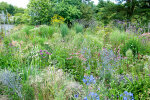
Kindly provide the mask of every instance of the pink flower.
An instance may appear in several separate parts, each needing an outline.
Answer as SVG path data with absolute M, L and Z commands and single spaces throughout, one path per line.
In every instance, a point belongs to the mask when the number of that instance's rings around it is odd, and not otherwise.
M 49 52 L 47 52 L 45 53 L 49 55 Z
M 74 54 L 79 55 L 81 53 L 76 53 Z

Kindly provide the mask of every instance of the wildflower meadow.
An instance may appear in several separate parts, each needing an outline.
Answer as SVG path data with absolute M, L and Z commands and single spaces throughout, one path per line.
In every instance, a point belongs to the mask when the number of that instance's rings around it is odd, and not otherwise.
M 82 3 L 78 0 L 75 3 L 74 0 L 31 0 L 21 17 L 16 17 L 14 26 L 11 30 L 3 31 L 0 27 L 0 100 L 150 100 L 150 31 L 150 27 L 144 28 L 145 23 L 147 26 L 149 13 L 148 10 L 146 15 L 142 12 L 144 8 L 139 8 L 143 5 L 143 2 L 134 0 L 135 5 L 130 4 L 129 0 L 121 4 L 121 1 L 116 4 L 110 1 L 100 0 L 97 6 L 90 1 L 82 0 Z M 135 6 L 135 11 L 131 17 L 132 12 L 127 6 Z M 142 17 L 138 19 L 137 17 L 139 13 L 135 12 L 140 10 Z M 109 10 L 120 10 L 115 13 L 113 13 Z M 109 9 L 112 7 L 117 9 Z M 126 16 L 127 12 L 130 14 Z M 13 14 L 11 15 L 18 16 Z M 1 5 L 0 10 L 1 12 Z

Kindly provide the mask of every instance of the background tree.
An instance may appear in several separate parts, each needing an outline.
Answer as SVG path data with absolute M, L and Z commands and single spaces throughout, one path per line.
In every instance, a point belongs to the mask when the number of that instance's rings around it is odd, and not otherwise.
M 53 13 L 51 4 L 49 0 L 30 0 L 29 4 L 28 5 L 28 11 L 29 15 L 31 18 L 31 23 L 36 25 L 39 24 L 37 25 L 41 24 L 39 25 L 44 24 L 49 24 L 50 23 L 50 19 L 51 19 Z
M 72 0 L 67 0 L 65 1 L 65 0 L 56 5 L 55 12 L 57 14 L 63 17 L 64 19 L 65 17 L 65 22 L 69 25 L 71 25 L 73 20 L 76 19 L 80 18 L 81 16 L 81 12 L 73 2 L 70 1 Z
M 146 23 L 148 24 L 148 22 L 150 19 L 150 10 L 149 1 L 145 0 L 146 1 L 140 0 L 116 0 L 119 2 L 115 4 L 115 3 L 108 1 L 99 0 L 99 5 L 98 3 L 96 10 L 94 11 L 98 14 L 96 14 L 96 18 L 100 21 L 101 21 L 106 24 L 107 24 L 112 21 L 114 20 L 118 20 L 130 22 L 137 22 L 141 24 Z

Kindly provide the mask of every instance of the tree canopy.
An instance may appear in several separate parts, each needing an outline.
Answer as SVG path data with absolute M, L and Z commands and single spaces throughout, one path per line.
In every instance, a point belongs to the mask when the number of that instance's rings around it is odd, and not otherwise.
M 73 21 L 77 19 L 83 19 L 87 21 L 88 21 L 94 18 L 95 19 L 105 24 L 106 25 L 110 23 L 111 21 L 115 20 L 136 22 L 141 24 L 144 23 L 148 23 L 150 19 L 150 0 L 116 0 L 117 3 L 112 2 L 108 0 L 99 0 L 99 1 L 98 5 L 94 5 L 93 1 L 89 0 L 30 0 L 30 1 L 26 10 L 26 12 L 23 8 L 19 8 L 6 3 L 7 2 L 1 2 L 0 5 L 0 11 L 2 11 L 3 10 L 6 14 L 6 10 L 9 14 L 14 15 L 21 15 L 21 19 L 26 20 L 26 17 L 29 23 L 31 24 L 37 25 L 40 24 L 51 24 L 51 18 L 56 14 L 63 17 L 64 18 L 66 23 L 68 24 L 72 24 Z

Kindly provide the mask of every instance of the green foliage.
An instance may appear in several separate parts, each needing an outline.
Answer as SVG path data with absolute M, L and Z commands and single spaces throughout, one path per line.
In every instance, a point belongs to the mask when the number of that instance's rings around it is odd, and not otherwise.
M 31 20 L 30 24 L 37 25 L 45 24 L 49 24 L 50 23 L 50 19 L 51 19 L 53 13 L 51 4 L 49 0 L 30 0 L 30 2 L 28 6 L 28 12 L 30 17 L 31 15 Z
M 33 87 L 29 86 L 31 85 L 25 84 L 23 86 L 24 99 L 27 100 L 34 100 L 35 98 L 34 90 Z
M 133 57 L 133 54 L 131 49 L 128 49 L 126 52 L 126 56 L 130 59 L 134 58 Z
M 139 53 L 144 53 L 140 50 L 143 48 L 140 41 L 139 41 L 138 37 L 134 36 L 133 36 L 128 40 L 126 40 L 124 44 L 121 48 L 121 51 L 124 56 L 126 52 L 129 48 L 130 49 L 133 51 L 133 55 L 135 56 Z
M 105 24 L 109 24 L 112 20 L 124 20 L 129 21 L 136 20 L 138 24 L 139 23 L 141 24 L 148 23 L 145 21 L 150 19 L 149 18 L 150 12 L 149 14 L 150 9 L 148 9 L 149 7 L 148 8 L 149 2 L 147 1 L 143 2 L 142 0 L 141 1 L 135 0 L 129 1 L 131 0 L 118 0 L 116 1 L 121 1 L 116 4 L 113 2 L 108 1 L 100 0 L 99 4 L 97 5 L 96 14 L 97 12 L 96 18 L 101 21 Z
M 8 2 L 0 2 L 0 14 L 3 10 L 5 13 L 5 15 L 8 11 L 9 14 L 13 15 L 17 13 L 24 13 L 24 9 L 23 8 L 19 8 L 7 3 Z M 5 11 L 7 10 L 7 12 Z
M 37 36 L 33 38 L 32 41 L 33 44 L 36 45 L 38 44 L 43 45 L 46 40 L 47 39 L 43 38 Z
M 73 56 L 71 59 L 66 60 L 66 65 L 64 66 L 66 66 L 64 70 L 67 72 L 71 73 L 76 81 L 78 81 L 82 82 L 82 80 L 84 76 L 85 68 L 83 68 L 82 63 L 82 61 L 78 56 L 74 55 Z
M 83 25 L 79 24 L 75 24 L 74 29 L 75 27 L 76 33 L 77 33 L 81 32 L 82 34 L 83 30 Z
M 22 28 L 24 29 L 23 30 L 28 37 L 31 33 L 30 30 L 34 28 L 34 26 L 26 26 Z
M 102 39 L 95 36 L 89 35 L 88 34 L 85 38 L 85 39 L 82 45 L 83 45 L 88 48 L 92 49 L 93 54 L 95 52 L 93 51 L 98 51 L 102 49 L 103 47 L 103 40 Z
M 117 47 L 121 44 L 126 42 L 125 41 L 127 38 L 128 34 L 123 32 L 120 32 L 119 30 L 115 30 L 117 31 L 112 31 L 114 32 L 110 33 L 109 37 L 112 44 L 116 47 Z M 116 39 L 116 37 L 117 37 L 117 38 Z
M 123 32 L 119 32 L 116 28 L 109 26 L 105 27 L 97 26 L 96 28 L 90 29 L 90 28 L 84 31 L 82 25 L 79 24 L 71 30 L 69 30 L 67 24 L 62 24 L 60 27 L 56 26 L 51 26 L 43 25 L 34 27 L 29 25 L 18 26 L 12 30 L 10 35 L 3 38 L 0 48 L 0 70 L 5 69 L 10 70 L 17 74 L 17 76 L 21 78 L 22 89 L 21 94 L 22 92 L 23 99 L 31 100 L 35 99 L 46 100 L 75 100 L 73 99 L 81 100 L 85 97 L 90 93 L 95 92 L 99 98 L 103 100 L 108 99 L 115 99 L 113 100 L 122 99 L 120 96 L 124 91 L 132 92 L 134 99 L 138 99 L 145 100 L 149 99 L 150 95 L 150 82 L 150 74 L 150 57 L 147 55 L 149 50 L 150 43 L 147 37 L 145 39 L 143 34 L 139 36 L 134 34 L 130 34 Z M 0 92 L 9 96 L 10 99 L 18 100 L 19 98 L 17 93 L 10 93 L 8 86 L 2 86 L 0 81 Z M 82 79 L 90 75 L 94 75 L 89 80 L 92 84 L 89 85 Z M 79 94 L 78 98 L 73 97 L 75 96 Z
M 66 24 L 62 24 L 60 27 L 60 32 L 61 30 L 62 37 L 64 37 L 68 34 L 69 30 L 68 26 Z
M 134 99 L 148 99 L 150 95 L 148 92 L 149 90 L 149 85 L 150 85 L 149 81 L 150 81 L 148 77 L 148 75 L 142 76 L 143 75 L 136 77 L 137 76 L 133 76 L 129 78 L 130 77 L 125 76 L 122 81 L 119 82 L 119 85 L 118 83 L 114 81 L 115 82 L 111 83 L 111 87 L 112 87 L 114 88 L 109 91 L 113 92 L 109 94 L 112 95 L 112 93 L 117 100 L 117 96 L 121 95 L 118 93 L 121 93 L 126 90 L 129 91 L 131 91 L 133 93 Z
M 65 0 L 61 2 L 56 5 L 56 9 L 55 9 L 57 14 L 58 14 L 64 18 L 65 18 L 65 21 L 69 26 L 73 20 L 76 19 L 80 18 L 81 13 L 79 9 L 77 7 L 70 4 L 69 4 L 67 0 L 65 2 Z
M 50 26 L 52 27 L 44 25 L 42 26 L 40 26 L 39 29 L 39 35 L 42 37 L 51 37 L 53 35 L 54 31 L 54 27 Z
M 81 14 L 82 12 L 81 19 L 83 19 L 87 20 L 87 21 L 92 19 L 94 11 L 93 13 L 93 11 L 92 7 L 89 6 L 89 5 L 82 3 L 80 8 Z

